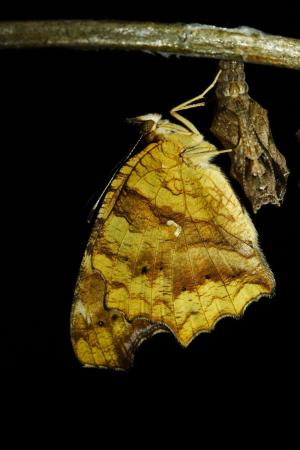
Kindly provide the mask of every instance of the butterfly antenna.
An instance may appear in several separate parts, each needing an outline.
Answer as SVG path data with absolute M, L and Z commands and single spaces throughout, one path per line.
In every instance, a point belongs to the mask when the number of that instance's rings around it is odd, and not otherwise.
M 95 212 L 97 211 L 100 204 L 108 189 L 120 168 L 126 163 L 133 153 L 145 135 L 145 133 L 141 133 L 141 134 L 134 146 L 132 148 L 126 156 L 120 160 L 117 164 L 113 169 L 109 180 L 104 188 L 99 195 L 97 190 L 93 195 L 92 195 L 86 203 L 86 207 L 87 206 L 92 203 L 96 196 L 98 198 L 90 210 L 90 211 L 88 215 L 87 222 L 90 223 L 92 222 L 95 216 Z

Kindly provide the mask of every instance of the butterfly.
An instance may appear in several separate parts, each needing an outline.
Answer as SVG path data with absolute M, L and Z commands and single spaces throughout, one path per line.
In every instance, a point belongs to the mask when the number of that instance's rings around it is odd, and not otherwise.
M 256 231 L 247 213 L 239 201 L 219 167 L 212 163 L 212 159 L 221 152 L 208 142 L 192 123 L 180 114 L 180 111 L 204 105 L 203 98 L 217 81 L 217 76 L 212 84 L 200 95 L 179 105 L 169 112 L 178 123 L 163 119 L 160 114 L 148 114 L 135 119 L 142 127 L 147 144 L 145 148 L 127 161 L 113 178 L 102 200 L 83 258 L 76 286 L 71 316 L 71 336 L 74 350 L 79 360 L 84 366 L 117 369 L 127 369 L 132 365 L 135 352 L 142 342 L 157 333 L 171 332 L 182 346 L 186 346 L 200 333 L 212 330 L 219 319 L 228 316 L 240 316 L 248 304 L 262 296 L 270 296 L 274 288 L 274 278 L 259 247 Z

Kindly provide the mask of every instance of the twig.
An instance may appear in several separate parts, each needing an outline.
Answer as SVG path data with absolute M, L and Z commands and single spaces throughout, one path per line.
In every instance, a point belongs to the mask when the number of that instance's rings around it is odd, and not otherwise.
M 61 21 L 0 22 L 0 49 L 17 48 L 43 48 L 58 47 L 80 49 L 109 49 L 140 50 L 166 54 L 186 55 L 196 57 L 205 57 L 221 59 L 231 59 L 260 64 L 274 65 L 294 69 L 300 69 L 300 40 L 278 36 L 269 35 L 257 30 L 246 27 L 230 29 L 198 24 L 169 24 L 145 22 L 126 22 L 104 21 L 71 20 Z

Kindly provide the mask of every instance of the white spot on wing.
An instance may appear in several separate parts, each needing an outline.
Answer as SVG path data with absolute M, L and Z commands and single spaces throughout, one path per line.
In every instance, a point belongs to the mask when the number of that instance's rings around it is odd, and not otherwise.
M 78 313 L 80 313 L 86 321 L 88 323 L 86 324 L 91 324 L 91 319 L 90 315 L 86 309 L 85 305 L 80 301 L 79 300 L 76 304 L 75 308 L 75 312 Z
M 182 230 L 182 227 L 174 221 L 172 220 L 168 220 L 167 222 L 167 226 L 175 226 L 176 228 L 175 232 L 174 233 L 175 237 L 178 237 L 180 234 Z

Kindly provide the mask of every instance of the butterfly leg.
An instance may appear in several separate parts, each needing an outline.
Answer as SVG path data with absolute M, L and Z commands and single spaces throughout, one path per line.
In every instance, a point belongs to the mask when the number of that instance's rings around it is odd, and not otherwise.
M 201 100 L 215 85 L 216 84 L 221 73 L 221 70 L 219 70 L 215 78 L 211 84 L 199 95 L 188 100 L 171 109 L 170 114 L 174 117 L 180 122 L 184 124 L 189 130 L 196 134 L 200 134 L 196 127 L 187 119 L 182 116 L 178 111 L 180 111 L 197 107 L 204 106 L 206 102 L 198 102 L 198 100 Z

